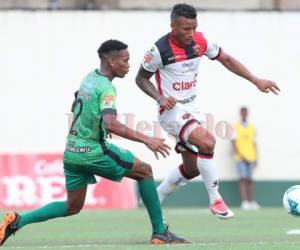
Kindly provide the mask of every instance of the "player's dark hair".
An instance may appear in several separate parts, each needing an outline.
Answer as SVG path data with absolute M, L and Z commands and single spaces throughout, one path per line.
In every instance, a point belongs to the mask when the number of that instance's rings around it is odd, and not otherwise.
M 120 51 L 126 49 L 127 49 L 128 46 L 124 43 L 118 40 L 115 40 L 111 39 L 102 43 L 98 50 L 97 50 L 99 58 L 101 59 L 104 55 L 109 53 L 113 51 Z
M 245 112 L 246 111 L 247 113 L 248 109 L 246 106 L 242 106 L 240 109 L 241 113 L 243 110 Z
M 191 5 L 190 5 L 183 3 L 181 4 L 177 4 L 173 6 L 171 14 L 171 21 L 173 21 L 177 18 L 181 16 L 191 19 L 196 19 L 197 15 L 196 9 Z

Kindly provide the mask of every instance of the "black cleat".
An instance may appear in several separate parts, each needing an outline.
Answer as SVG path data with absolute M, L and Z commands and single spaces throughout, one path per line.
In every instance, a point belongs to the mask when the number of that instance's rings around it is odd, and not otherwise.
M 4 217 L 2 224 L 0 226 L 0 245 L 4 245 L 2 244 L 13 234 L 18 230 L 17 225 L 20 218 L 19 214 L 18 214 L 14 212 L 8 212 Z
M 152 244 L 175 244 L 190 243 L 190 242 L 183 238 L 179 237 L 172 233 L 167 230 L 163 233 L 156 233 L 152 234 L 152 236 L 150 242 Z

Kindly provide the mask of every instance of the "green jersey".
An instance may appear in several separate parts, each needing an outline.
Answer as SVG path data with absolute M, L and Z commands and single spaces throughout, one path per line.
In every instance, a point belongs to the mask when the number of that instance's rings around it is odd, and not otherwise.
M 70 129 L 64 154 L 64 172 L 66 179 L 66 186 L 67 190 L 76 190 L 81 188 L 88 184 L 96 183 L 95 175 L 104 177 L 114 181 L 120 181 L 124 176 L 128 176 L 134 163 L 135 157 L 130 151 L 120 148 L 113 144 L 109 143 L 106 139 L 106 132 L 103 123 L 103 115 L 108 114 L 117 114 L 115 105 L 116 99 L 116 90 L 109 79 L 99 74 L 96 69 L 87 75 L 83 80 L 77 95 L 74 111 L 74 119 Z
M 109 143 L 106 142 L 106 132 L 103 123 L 103 115 L 108 113 L 117 114 L 115 105 L 116 99 L 116 89 L 108 78 L 99 74 L 98 70 L 94 70 L 87 75 L 83 80 L 77 95 L 76 104 L 74 111 L 74 117 L 67 140 L 67 144 L 66 151 L 77 153 L 92 153 L 94 147 L 99 147 L 99 143 L 109 148 Z M 99 158 L 99 151 L 97 150 L 98 156 Z M 85 155 L 89 158 L 89 154 Z

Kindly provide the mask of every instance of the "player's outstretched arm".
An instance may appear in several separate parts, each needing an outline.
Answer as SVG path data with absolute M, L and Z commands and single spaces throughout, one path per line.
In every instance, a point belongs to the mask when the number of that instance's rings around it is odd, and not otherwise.
M 267 93 L 272 92 L 277 95 L 280 90 L 276 83 L 270 80 L 264 79 L 259 78 L 252 74 L 243 64 L 233 57 L 221 50 L 219 55 L 216 59 L 223 64 L 227 69 L 236 74 L 248 80 L 254 84 L 260 91 Z
M 118 121 L 115 114 L 107 114 L 103 115 L 103 120 L 105 128 L 108 133 L 112 133 L 122 137 L 130 140 L 144 143 L 151 151 L 153 151 L 157 159 L 158 159 L 158 154 L 160 154 L 164 157 L 165 157 L 170 154 L 169 153 L 170 147 L 166 144 L 164 143 L 164 139 L 162 139 L 154 137 L 150 137 L 136 131 L 126 126 Z
M 136 83 L 139 88 L 145 93 L 157 101 L 162 108 L 168 110 L 173 108 L 176 104 L 177 100 L 173 97 L 165 97 L 158 92 L 154 85 L 150 80 L 151 76 L 152 78 L 153 73 L 147 71 L 141 66 L 136 77 Z

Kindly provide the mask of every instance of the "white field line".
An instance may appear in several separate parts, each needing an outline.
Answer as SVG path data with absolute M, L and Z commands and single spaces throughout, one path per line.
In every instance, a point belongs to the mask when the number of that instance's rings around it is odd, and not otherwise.
M 292 229 L 288 231 L 285 233 L 288 235 L 300 235 L 300 229 Z
M 1 248 L 3 249 L 46 249 L 57 248 L 66 249 L 87 248 L 93 248 L 110 247 L 115 248 L 113 247 L 145 246 L 145 244 L 82 244 L 80 245 L 57 245 L 49 246 L 51 245 L 45 246 L 34 246 L 30 247 L 22 246 L 9 247 L 9 246 L 5 247 L 5 246 Z M 300 245 L 300 241 L 296 241 L 292 242 L 290 241 L 284 242 L 280 241 L 276 242 L 271 242 L 273 241 L 267 242 L 262 241 L 258 242 L 227 242 L 205 243 L 199 243 L 181 244 L 177 244 L 165 245 L 167 247 L 175 247 L 173 248 L 184 246 L 203 246 L 201 247 L 210 246 L 216 246 L 225 245 L 229 246 L 246 245 L 253 245 L 251 246 L 260 245 Z M 147 245 L 151 247 L 151 244 Z

